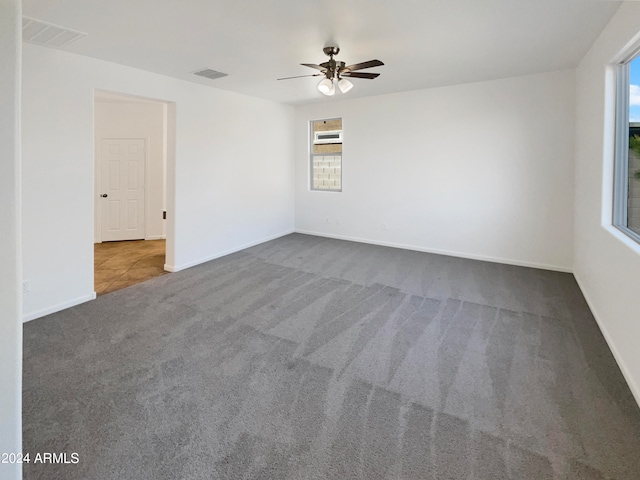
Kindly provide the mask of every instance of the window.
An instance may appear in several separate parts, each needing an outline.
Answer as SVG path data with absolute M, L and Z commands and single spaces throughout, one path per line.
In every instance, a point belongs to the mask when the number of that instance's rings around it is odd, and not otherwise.
M 311 190 L 319 190 L 339 192 L 342 191 L 342 118 L 321 120 L 311 121 L 311 130 L 310 181 Z
M 616 89 L 617 93 L 615 175 L 613 224 L 636 241 L 640 242 L 640 52 L 636 50 L 632 56 L 617 66 L 616 78 L 617 82 Z

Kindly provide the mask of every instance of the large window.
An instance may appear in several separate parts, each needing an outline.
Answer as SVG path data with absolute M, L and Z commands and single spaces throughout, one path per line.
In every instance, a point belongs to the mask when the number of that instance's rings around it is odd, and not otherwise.
M 321 190 L 338 192 L 342 191 L 342 118 L 337 119 L 317 120 L 311 122 L 311 144 L 310 185 L 312 190 Z
M 617 67 L 616 155 L 615 170 L 614 209 L 614 225 L 620 229 L 636 241 L 640 242 L 640 52 L 637 51 Z

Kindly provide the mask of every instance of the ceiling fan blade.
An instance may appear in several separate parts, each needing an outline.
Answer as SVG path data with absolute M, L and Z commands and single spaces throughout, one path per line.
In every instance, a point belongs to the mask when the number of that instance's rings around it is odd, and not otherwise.
M 379 73 L 356 72 L 355 72 L 345 72 L 340 74 L 341 77 L 359 78 L 370 79 L 374 79 L 380 75 Z
M 300 64 L 304 66 L 305 66 L 319 70 L 323 71 L 327 69 L 326 68 L 320 65 L 303 63 L 304 64 Z
M 343 69 L 344 72 L 365 69 L 384 65 L 384 63 L 379 60 L 375 59 L 377 60 L 372 60 L 348 66 Z
M 324 74 L 312 74 L 308 75 L 304 75 L 288 77 L 279 78 L 276 80 L 283 80 L 299 78 L 308 77 L 322 76 Z

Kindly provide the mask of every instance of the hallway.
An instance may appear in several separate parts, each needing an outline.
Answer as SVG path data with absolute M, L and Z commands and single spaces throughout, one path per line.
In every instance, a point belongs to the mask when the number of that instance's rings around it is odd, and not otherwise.
M 97 296 L 102 295 L 131 286 L 168 273 L 164 269 L 166 240 L 137 240 L 133 241 L 106 242 L 94 244 L 94 286 Z

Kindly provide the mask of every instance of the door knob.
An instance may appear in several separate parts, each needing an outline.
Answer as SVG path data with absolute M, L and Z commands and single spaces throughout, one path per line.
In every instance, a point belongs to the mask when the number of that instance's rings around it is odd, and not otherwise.
M 101 197 L 103 198 L 107 198 L 108 196 L 108 194 L 104 193 L 106 194 L 102 194 Z

